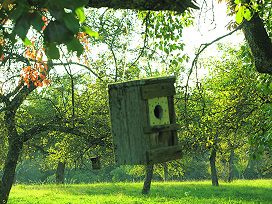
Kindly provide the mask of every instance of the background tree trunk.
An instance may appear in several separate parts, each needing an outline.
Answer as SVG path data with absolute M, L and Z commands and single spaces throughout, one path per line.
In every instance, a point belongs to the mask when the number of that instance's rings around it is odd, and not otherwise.
M 234 155 L 235 157 L 233 148 L 231 148 L 231 153 L 229 159 L 229 169 L 228 182 L 232 182 L 234 178 Z
M 154 165 L 146 165 L 146 175 L 144 185 L 142 190 L 142 194 L 148 194 L 151 186 L 151 182 L 153 174 L 153 171 Z
M 168 167 L 167 163 L 163 163 L 164 175 L 164 182 L 168 181 Z
M 56 184 L 64 184 L 64 176 L 65 166 L 65 162 L 63 162 L 59 161 L 57 166 L 56 173 Z
M 219 186 L 217 174 L 216 169 L 215 163 L 216 159 L 216 151 L 217 150 L 213 149 L 210 156 L 209 160 L 210 160 L 211 173 L 212 183 L 213 186 Z

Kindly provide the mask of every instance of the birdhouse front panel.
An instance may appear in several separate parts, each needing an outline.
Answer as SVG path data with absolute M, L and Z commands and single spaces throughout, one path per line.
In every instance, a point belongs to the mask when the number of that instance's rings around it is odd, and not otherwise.
M 170 124 L 168 101 L 167 97 L 155 97 L 157 98 L 148 99 L 149 115 L 150 121 L 150 125 L 152 126 L 157 125 L 161 125 Z

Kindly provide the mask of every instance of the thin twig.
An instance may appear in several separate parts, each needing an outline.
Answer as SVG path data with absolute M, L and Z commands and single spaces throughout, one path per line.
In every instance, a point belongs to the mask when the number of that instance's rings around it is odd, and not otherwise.
M 72 65 L 70 64 L 81 66 L 87 69 L 88 70 L 101 81 L 102 81 L 104 80 L 89 67 L 86 65 L 76 62 L 68 62 L 66 63 L 55 63 L 52 65 L 57 66 L 61 66 Z
M 135 65 L 135 64 L 140 58 L 143 54 L 144 50 L 145 49 L 147 44 L 147 40 L 148 34 L 147 35 L 148 27 L 148 21 L 150 13 L 150 12 L 149 10 L 145 18 L 145 22 L 146 24 L 145 29 L 145 33 L 144 44 L 142 48 L 141 49 L 140 53 L 136 59 L 130 66 L 128 69 L 129 69 L 133 66 Z

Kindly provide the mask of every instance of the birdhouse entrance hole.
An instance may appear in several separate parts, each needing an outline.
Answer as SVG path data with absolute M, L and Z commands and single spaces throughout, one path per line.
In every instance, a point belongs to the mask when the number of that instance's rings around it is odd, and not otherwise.
M 161 119 L 163 115 L 163 108 L 159 105 L 157 105 L 154 110 L 155 117 L 161 120 Z

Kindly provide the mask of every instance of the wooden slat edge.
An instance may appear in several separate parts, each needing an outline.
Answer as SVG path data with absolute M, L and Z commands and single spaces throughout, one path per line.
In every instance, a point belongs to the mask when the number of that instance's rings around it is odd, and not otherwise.
M 164 147 L 155 149 L 147 151 L 147 154 L 148 164 L 153 164 L 160 163 L 173 160 L 180 159 L 184 156 L 182 154 L 182 150 L 181 146 L 177 145 L 174 146 L 166 147 Z
M 178 130 L 179 126 L 178 124 L 174 123 L 174 124 L 158 125 L 154 126 L 144 127 L 144 132 L 145 134 L 159 132 L 165 131 Z
M 151 84 L 142 86 L 142 96 L 143 100 L 159 97 L 163 97 L 172 96 L 176 94 L 175 89 L 175 87 L 173 83 L 160 83 L 156 84 Z

